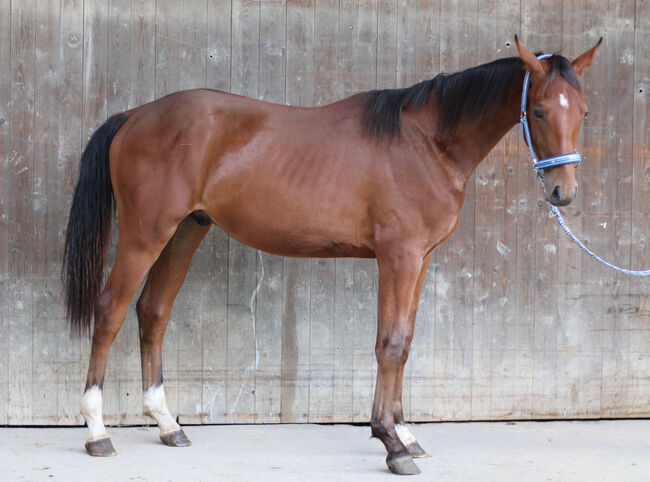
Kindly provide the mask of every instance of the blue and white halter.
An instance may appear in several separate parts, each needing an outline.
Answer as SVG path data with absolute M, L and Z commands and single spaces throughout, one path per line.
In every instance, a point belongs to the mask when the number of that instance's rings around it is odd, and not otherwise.
M 527 118 L 527 100 L 530 83 L 530 72 L 526 71 L 524 80 L 522 93 L 520 121 L 522 126 L 522 134 L 529 148 L 534 169 L 537 171 L 537 175 L 540 180 L 543 179 L 543 170 L 547 168 L 554 167 L 566 164 L 579 164 L 582 160 L 581 156 L 576 150 L 572 153 L 563 154 L 539 160 L 538 160 L 533 148 L 530 130 Z M 536 57 L 540 60 L 552 57 L 552 54 L 543 54 Z
M 522 135 L 529 148 L 534 169 L 537 171 L 537 176 L 539 180 L 543 180 L 543 170 L 547 168 L 554 167 L 566 164 L 579 164 L 582 160 L 581 155 L 576 151 L 569 153 L 538 160 L 533 148 L 530 131 L 527 118 L 527 99 L 530 82 L 530 72 L 527 71 L 525 75 L 522 93 L 521 110 L 520 120 L 522 125 Z M 650 276 L 650 270 L 638 271 L 640 270 L 630 270 L 618 267 L 604 260 L 592 252 L 579 240 L 575 236 L 566 225 L 557 207 L 549 204 L 552 215 L 556 218 L 560 226 L 571 240 L 578 245 L 580 249 L 595 260 L 608 267 L 622 273 L 634 276 Z M 543 54 L 536 57 L 540 60 L 552 57 L 552 54 Z

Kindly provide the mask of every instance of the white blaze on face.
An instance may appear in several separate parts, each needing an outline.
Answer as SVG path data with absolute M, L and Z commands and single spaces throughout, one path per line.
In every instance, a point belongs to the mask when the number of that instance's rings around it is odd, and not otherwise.
M 564 94 L 560 92 L 559 97 L 559 102 L 562 108 L 568 109 L 569 108 L 569 104 L 568 100 Z
M 180 430 L 180 427 L 171 415 L 167 407 L 163 386 L 162 384 L 156 387 L 150 387 L 144 394 L 144 414 L 150 416 L 155 419 L 160 429 L 160 435 L 164 435 L 170 433 Z
M 417 442 L 415 438 L 404 424 L 396 424 L 395 427 L 398 436 L 401 442 L 407 447 L 412 444 Z
M 88 426 L 89 432 L 89 441 L 97 440 L 108 437 L 102 418 L 102 396 L 101 389 L 96 385 L 95 385 L 85 391 L 82 399 L 81 412 Z

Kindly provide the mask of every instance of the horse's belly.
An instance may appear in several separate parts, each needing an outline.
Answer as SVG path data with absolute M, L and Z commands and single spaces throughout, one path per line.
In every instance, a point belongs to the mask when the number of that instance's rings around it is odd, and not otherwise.
M 249 246 L 273 254 L 296 257 L 374 257 L 370 236 L 361 234 L 370 230 L 363 228 L 363 222 L 336 211 L 300 209 L 298 206 L 283 206 L 283 202 L 270 201 L 259 204 L 253 202 L 235 203 L 231 202 L 214 209 L 205 210 L 213 221 L 232 237 Z

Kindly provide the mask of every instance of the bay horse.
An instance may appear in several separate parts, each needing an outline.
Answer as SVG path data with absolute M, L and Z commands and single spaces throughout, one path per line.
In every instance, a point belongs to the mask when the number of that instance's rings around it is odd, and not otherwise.
M 95 317 L 89 367 L 81 408 L 90 433 L 85 448 L 94 457 L 116 454 L 102 421 L 102 390 L 107 354 L 125 318 L 127 308 L 146 276 L 146 282 L 137 303 L 145 412 L 158 422 L 161 441 L 170 446 L 188 446 L 190 442 L 167 408 L 164 395 L 161 354 L 163 337 L 173 302 L 185 278 L 193 254 L 213 223 L 232 237 L 256 249 L 283 256 L 377 258 L 378 271 L 377 377 L 370 432 L 386 446 L 388 469 L 397 474 L 419 473 L 413 458 L 427 455 L 406 427 L 402 411 L 402 377 L 413 335 L 418 301 L 432 251 L 451 235 L 457 224 L 468 179 L 480 161 L 519 120 L 524 74 L 530 72 L 531 85 L 527 104 L 534 150 L 545 157 L 574 152 L 586 105 L 578 77 L 588 69 L 601 42 L 572 61 L 557 54 L 541 61 L 515 37 L 520 56 L 498 60 L 453 74 L 442 74 L 407 88 L 365 92 L 316 109 L 282 106 L 203 88 L 179 92 L 111 117 L 95 131 L 83 153 L 66 235 L 63 271 L 66 309 L 73 333 L 88 333 Z M 544 197 L 554 205 L 566 205 L 576 197 L 575 164 L 544 169 Z M 101 290 L 106 248 L 115 208 L 118 216 L 119 239 L 114 264 L 105 286 Z

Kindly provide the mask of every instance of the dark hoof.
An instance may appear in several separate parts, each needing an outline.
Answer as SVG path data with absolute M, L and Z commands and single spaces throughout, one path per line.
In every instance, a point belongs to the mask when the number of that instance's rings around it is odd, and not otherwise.
M 87 451 L 91 456 L 106 457 L 111 456 L 115 456 L 116 452 L 109 437 L 100 439 L 86 442 L 85 447 Z
M 191 446 L 191 442 L 184 433 L 182 429 L 177 431 L 162 435 L 160 437 L 161 440 L 165 445 L 175 447 L 182 447 Z
M 420 471 L 410 455 L 404 455 L 391 459 L 387 458 L 386 462 L 389 469 L 392 473 L 399 475 L 413 475 L 420 474 Z
M 410 455 L 414 458 L 424 458 L 429 456 L 424 449 L 422 449 L 420 445 L 416 442 L 413 443 L 407 446 L 408 451 Z

